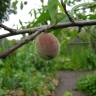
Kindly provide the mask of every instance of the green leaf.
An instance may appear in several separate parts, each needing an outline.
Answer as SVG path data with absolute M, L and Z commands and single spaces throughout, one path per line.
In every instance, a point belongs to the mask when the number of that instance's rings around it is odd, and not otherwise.
M 14 0 L 16 1 L 12 2 L 12 7 L 14 10 L 18 10 L 17 9 L 18 0 Z
M 23 2 L 21 0 L 20 8 L 22 11 L 23 7 Z
M 34 22 L 33 26 L 35 26 L 39 24 L 41 24 L 51 19 L 50 18 L 48 11 L 44 12 L 42 12 L 40 16 L 37 18 L 36 22 Z
M 19 18 L 19 22 L 21 26 L 23 25 L 21 20 Z
M 37 16 L 37 14 L 35 9 L 33 9 L 35 20 Z
M 89 19 L 96 19 L 96 14 L 90 15 L 92 14 L 87 15 L 89 16 Z
M 60 9 L 61 12 L 64 12 L 63 5 L 62 7 L 61 3 L 58 3 L 58 5 Z
M 43 3 L 44 3 L 44 0 L 39 0 Z
M 58 12 L 57 8 L 59 3 L 58 0 L 53 0 L 55 1 L 51 0 L 48 0 L 48 11 L 50 15 L 52 22 L 52 23 L 56 23 L 57 13 Z
M 57 15 L 57 22 L 62 23 L 63 21 L 63 23 L 67 21 L 68 21 L 68 19 L 66 15 L 67 14 L 59 13 Z
M 64 3 L 67 3 L 68 1 L 69 0 L 64 0 Z
M 71 13 L 74 14 L 74 11 L 78 11 L 76 10 L 81 7 L 86 8 L 90 8 L 94 6 L 96 6 L 96 3 L 94 2 L 89 2 L 91 3 L 87 2 L 89 3 L 83 3 L 76 5 L 71 9 Z

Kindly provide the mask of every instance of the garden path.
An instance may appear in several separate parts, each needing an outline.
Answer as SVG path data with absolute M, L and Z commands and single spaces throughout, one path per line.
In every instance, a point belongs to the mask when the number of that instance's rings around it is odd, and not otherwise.
M 57 87 L 55 92 L 55 96 L 64 96 L 64 92 L 68 91 L 71 92 L 72 92 L 72 96 L 85 96 L 84 93 L 82 93 L 78 91 L 76 91 L 76 82 L 79 78 L 80 80 L 80 77 L 86 75 L 87 74 L 89 74 L 95 71 L 81 71 L 83 72 L 79 71 L 62 71 L 58 73 L 57 77 L 59 80 L 60 81 L 58 86 Z

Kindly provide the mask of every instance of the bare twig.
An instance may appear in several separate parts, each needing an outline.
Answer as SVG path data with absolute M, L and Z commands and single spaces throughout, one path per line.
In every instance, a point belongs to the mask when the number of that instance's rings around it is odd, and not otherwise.
M 89 26 L 96 25 L 96 20 L 89 20 L 85 21 L 87 20 L 83 20 L 81 21 L 75 21 L 75 23 L 69 22 L 64 23 L 60 23 L 56 25 L 45 25 L 38 27 L 26 29 L 18 30 L 15 31 L 15 33 L 9 33 L 0 35 L 0 39 L 11 36 L 22 34 L 29 33 L 33 33 L 39 29 L 41 29 L 45 27 L 49 27 L 50 28 L 46 30 L 48 30 L 52 29 L 50 30 L 59 29 L 70 27 L 74 27 L 85 26 Z M 44 29 L 43 31 L 45 31 Z
M 65 12 L 65 13 L 68 17 L 69 20 L 73 23 L 75 23 L 73 19 L 69 14 L 66 8 L 66 4 L 62 1 L 64 0 L 61 0 L 61 3 Z
M 32 28 L 20 30 L 17 30 L 13 33 L 9 32 L 11 33 L 8 33 L 0 35 L 0 39 L 5 38 L 11 36 L 23 34 L 28 33 L 32 34 L 33 33 L 39 29 L 37 26 L 36 28 Z
M 16 31 L 16 29 L 13 29 L 6 26 L 1 23 L 0 22 L 0 27 L 3 28 L 11 33 L 15 33 Z

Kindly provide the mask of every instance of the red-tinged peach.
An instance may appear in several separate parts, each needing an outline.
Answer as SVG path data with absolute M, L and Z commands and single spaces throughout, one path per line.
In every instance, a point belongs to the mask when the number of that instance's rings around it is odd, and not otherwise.
M 45 32 L 41 33 L 41 34 L 37 36 L 36 41 L 36 47 L 38 52 L 41 57 L 48 60 L 53 58 L 57 56 L 59 52 L 59 46 L 60 48 L 59 43 L 59 42 L 57 38 L 51 33 L 43 33 Z

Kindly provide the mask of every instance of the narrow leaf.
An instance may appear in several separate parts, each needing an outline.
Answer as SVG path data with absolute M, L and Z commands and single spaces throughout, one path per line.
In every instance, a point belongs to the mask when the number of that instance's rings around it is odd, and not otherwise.
M 48 11 L 50 15 L 52 22 L 52 23 L 56 23 L 57 14 L 58 12 L 57 8 L 59 3 L 58 0 L 53 0 L 55 1 L 51 0 L 48 0 Z

